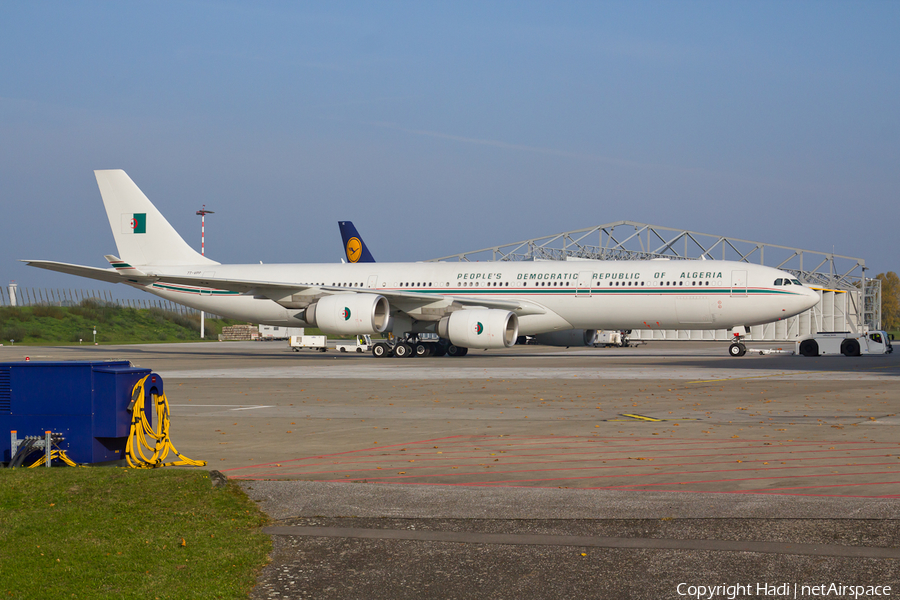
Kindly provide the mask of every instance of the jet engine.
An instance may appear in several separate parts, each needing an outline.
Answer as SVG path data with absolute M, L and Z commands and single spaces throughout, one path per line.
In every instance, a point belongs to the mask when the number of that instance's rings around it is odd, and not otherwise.
M 324 297 L 307 308 L 303 319 L 311 325 L 320 329 L 326 334 L 343 335 L 359 335 L 379 333 L 385 331 L 389 320 L 390 308 L 388 300 L 382 295 L 358 293 L 343 293 Z
M 587 330 L 579 329 L 566 330 L 537 334 L 534 337 L 536 343 L 541 345 L 552 346 L 577 347 L 588 346 L 592 346 L 596 337 L 596 330 L 590 329 Z
M 445 317 L 438 323 L 438 335 L 443 338 L 449 339 L 453 345 L 463 348 L 488 349 L 497 349 L 509 347 L 515 344 L 518 333 L 518 318 L 513 312 L 496 309 L 472 309 L 456 311 Z

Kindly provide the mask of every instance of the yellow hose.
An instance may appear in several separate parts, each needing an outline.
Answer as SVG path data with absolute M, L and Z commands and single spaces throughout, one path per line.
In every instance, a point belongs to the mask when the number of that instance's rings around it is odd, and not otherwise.
M 126 460 L 131 468 L 157 468 L 163 466 L 206 466 L 206 461 L 193 460 L 184 456 L 177 451 L 169 438 L 169 409 L 166 395 L 154 395 L 156 407 L 157 429 L 153 429 L 144 411 L 144 385 L 149 374 L 136 383 L 131 396 L 137 399 L 132 410 L 132 416 L 131 427 L 126 447 Z M 170 451 L 181 460 L 169 462 L 164 462 Z M 149 458 L 144 454 L 144 449 L 153 453 Z M 152 438 L 155 442 L 152 446 L 148 443 L 148 438 Z
M 51 450 L 51 460 L 61 460 L 69 466 L 78 467 L 82 467 L 85 465 L 80 465 L 71 460 L 64 450 L 58 449 Z M 28 468 L 32 468 L 44 465 L 46 462 L 46 455 L 42 455 L 35 463 L 28 465 Z

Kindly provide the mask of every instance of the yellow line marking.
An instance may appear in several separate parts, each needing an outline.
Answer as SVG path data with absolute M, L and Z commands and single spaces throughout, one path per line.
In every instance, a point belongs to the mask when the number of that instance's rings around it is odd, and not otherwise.
M 622 414 L 622 416 L 628 417 L 639 420 L 658 422 L 663 420 L 659 419 L 635 414 Z
M 633 414 L 622 414 L 619 416 L 629 417 L 629 419 L 606 419 L 605 422 L 635 422 L 633 421 L 654 422 L 679 421 L 695 421 L 700 419 L 685 418 L 673 419 L 662 419 Z
M 712 382 L 735 381 L 762 378 L 778 377 L 788 375 L 814 374 L 820 371 L 808 371 L 806 372 L 784 372 L 776 374 L 757 376 L 738 377 L 718 379 L 700 380 L 685 382 L 686 384 L 701 383 Z

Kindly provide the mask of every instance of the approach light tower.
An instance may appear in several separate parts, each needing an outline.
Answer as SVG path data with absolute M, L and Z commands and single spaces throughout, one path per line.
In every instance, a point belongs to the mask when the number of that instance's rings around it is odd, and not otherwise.
M 205 257 L 205 215 L 210 214 L 214 214 L 214 211 L 205 209 L 205 203 L 200 210 L 195 213 L 201 217 L 201 255 Z M 200 335 L 201 339 L 205 339 L 205 314 L 201 309 L 201 315 Z

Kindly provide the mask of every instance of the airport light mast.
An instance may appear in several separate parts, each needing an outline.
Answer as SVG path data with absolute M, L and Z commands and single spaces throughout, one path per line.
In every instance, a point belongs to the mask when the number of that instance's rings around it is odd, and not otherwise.
M 205 203 L 200 210 L 195 213 L 201 217 L 201 255 L 205 257 L 205 215 L 210 214 L 214 214 L 214 211 L 205 209 Z M 200 315 L 201 319 L 200 328 L 200 338 L 204 340 L 205 334 L 205 314 L 201 309 Z

